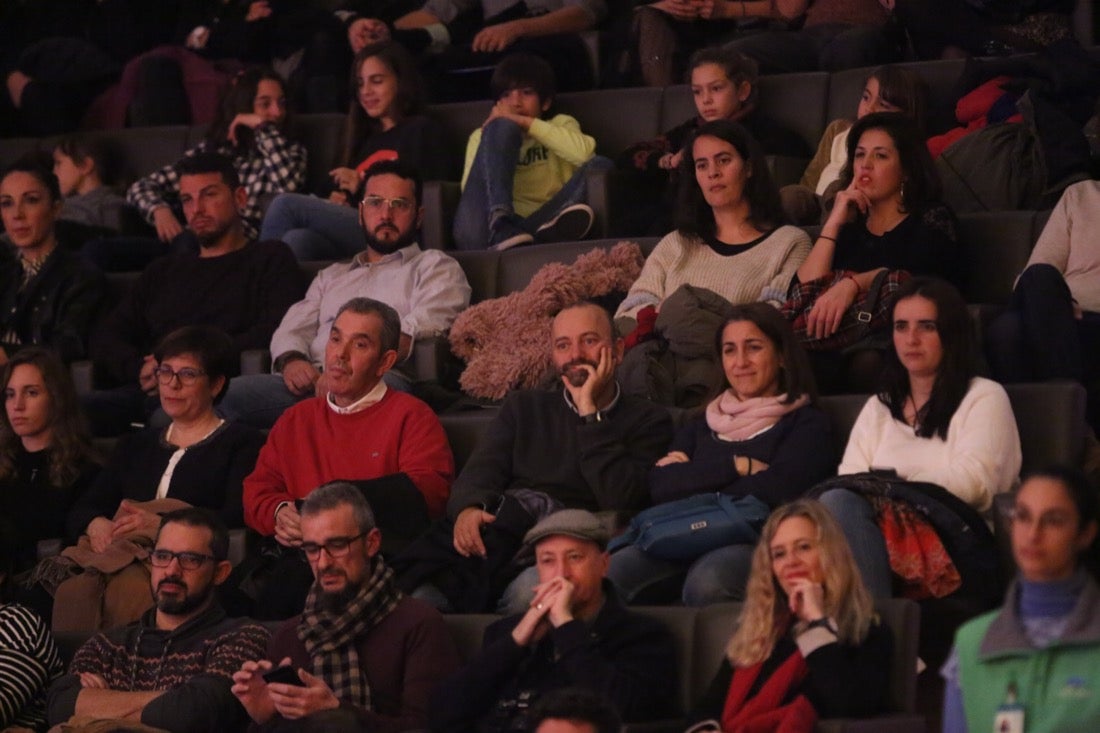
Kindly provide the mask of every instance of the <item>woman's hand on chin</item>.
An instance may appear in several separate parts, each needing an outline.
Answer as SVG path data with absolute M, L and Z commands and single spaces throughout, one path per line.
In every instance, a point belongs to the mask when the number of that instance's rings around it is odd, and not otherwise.
M 857 214 L 866 214 L 870 208 L 871 202 L 864 192 L 856 188 L 854 182 L 847 188 L 837 193 L 834 204 L 823 230 L 828 229 L 831 225 L 838 228 L 855 220 Z
M 791 611 L 800 621 L 809 622 L 817 620 L 825 616 L 824 607 L 824 593 L 823 586 L 805 578 L 794 581 L 789 597 L 789 606 Z

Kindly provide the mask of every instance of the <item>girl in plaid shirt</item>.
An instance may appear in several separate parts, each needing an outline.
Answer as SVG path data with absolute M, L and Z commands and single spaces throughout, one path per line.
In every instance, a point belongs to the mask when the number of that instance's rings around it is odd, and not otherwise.
M 220 152 L 233 160 L 242 184 L 248 193 L 248 201 L 241 213 L 247 235 L 252 239 L 257 236 L 262 215 L 261 199 L 263 195 L 299 190 L 304 184 L 306 168 L 306 148 L 299 143 L 290 141 L 285 134 L 288 123 L 284 81 L 274 72 L 263 67 L 241 73 L 234 81 L 222 102 L 219 113 L 202 143 L 183 154 L 185 158 L 203 151 Z M 134 182 L 127 193 L 127 198 L 156 229 L 158 238 L 165 243 L 171 242 L 184 231 L 178 198 L 179 178 L 172 164 Z

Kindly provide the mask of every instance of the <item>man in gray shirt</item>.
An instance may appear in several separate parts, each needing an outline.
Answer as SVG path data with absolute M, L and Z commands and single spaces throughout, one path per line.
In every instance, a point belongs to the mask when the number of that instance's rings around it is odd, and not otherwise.
M 300 400 L 325 391 L 322 365 L 330 328 L 339 308 L 351 298 L 363 296 L 379 300 L 396 309 L 402 322 L 397 366 L 383 377 L 390 388 L 408 391 L 410 382 L 409 361 L 415 340 L 444 334 L 460 311 L 469 304 L 471 289 L 461 268 L 453 258 L 437 250 L 421 250 L 414 239 L 422 217 L 420 177 L 415 170 L 399 161 L 381 161 L 365 172 L 365 194 L 360 206 L 360 219 L 367 248 L 349 262 L 335 263 L 317 274 L 304 299 L 290 307 L 272 338 L 273 374 L 244 376 L 233 379 L 219 408 L 225 418 L 269 429 L 285 409 Z

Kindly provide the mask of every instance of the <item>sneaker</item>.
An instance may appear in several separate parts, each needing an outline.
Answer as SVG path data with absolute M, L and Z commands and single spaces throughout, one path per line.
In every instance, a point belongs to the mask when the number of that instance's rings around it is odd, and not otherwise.
M 535 240 L 541 243 L 577 241 L 582 240 L 591 228 L 594 221 L 594 212 L 588 205 L 579 203 L 564 208 L 551 220 L 537 229 L 535 236 Z
M 495 220 L 491 226 L 490 239 L 488 250 L 503 251 L 518 246 L 532 243 L 534 239 L 533 235 L 523 229 L 510 220 L 508 216 L 501 216 Z

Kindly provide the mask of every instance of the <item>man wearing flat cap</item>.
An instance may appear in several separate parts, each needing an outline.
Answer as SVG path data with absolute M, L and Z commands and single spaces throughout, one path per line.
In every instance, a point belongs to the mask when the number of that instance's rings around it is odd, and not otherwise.
M 578 509 L 564 509 L 549 515 L 527 532 L 521 553 L 533 553 L 539 581 L 527 610 L 494 623 L 486 629 L 481 652 L 437 691 L 429 716 L 432 730 L 447 733 L 502 733 L 528 731 L 530 707 L 546 692 L 565 687 L 582 687 L 604 695 L 626 721 L 665 719 L 673 714 L 673 696 L 678 684 L 672 635 L 659 622 L 626 610 L 605 578 L 609 560 L 606 548 L 610 532 L 593 513 Z

